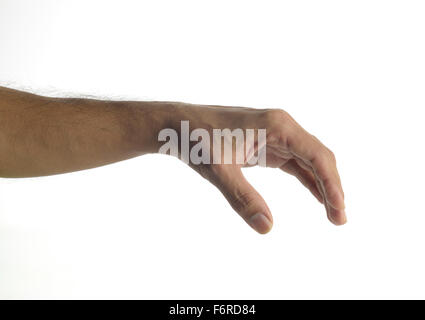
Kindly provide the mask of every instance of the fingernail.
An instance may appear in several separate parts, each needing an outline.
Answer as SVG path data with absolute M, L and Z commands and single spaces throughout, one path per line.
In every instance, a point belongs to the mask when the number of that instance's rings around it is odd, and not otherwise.
M 345 211 L 345 210 L 342 211 L 343 215 L 343 222 L 342 220 L 343 224 L 347 223 L 347 217 Z
M 333 213 L 329 215 L 331 221 L 336 225 L 343 225 L 347 222 L 347 218 L 345 212 L 345 210 L 340 210 L 342 211 L 337 212 L 339 211 L 333 212 Z
M 260 213 L 255 213 L 249 220 L 249 222 L 250 226 L 258 232 L 262 234 L 269 232 L 272 227 L 272 223 L 264 214 Z

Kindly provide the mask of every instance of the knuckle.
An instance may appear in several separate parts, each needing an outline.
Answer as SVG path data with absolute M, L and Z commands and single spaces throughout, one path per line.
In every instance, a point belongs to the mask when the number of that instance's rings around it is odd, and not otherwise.
M 281 109 L 266 109 L 265 113 L 266 115 L 266 119 L 268 123 L 276 124 L 280 124 L 288 122 L 291 118 L 289 114 L 285 111 Z
M 325 146 L 322 148 L 325 150 L 322 152 L 326 155 L 327 159 L 331 161 L 332 163 L 336 163 L 336 157 L 334 153 L 328 148 Z
M 318 147 L 315 152 L 315 155 L 313 161 L 314 162 L 318 165 L 321 165 L 327 162 L 329 158 L 329 155 L 326 149 L 327 148 L 319 147 Z
M 331 159 L 335 164 L 336 160 L 336 157 L 334 153 L 333 151 L 332 153 L 332 151 L 328 149 L 329 155 Z
M 293 118 L 286 111 L 279 109 L 268 109 L 265 111 L 266 127 L 273 132 L 278 132 L 284 135 L 288 133 L 295 125 L 296 124 Z
M 241 212 L 250 207 L 250 205 L 254 202 L 255 198 L 252 193 L 253 192 L 243 192 L 239 190 L 236 190 L 232 197 L 232 201 L 234 209 L 239 212 Z
M 331 158 L 331 156 L 329 150 L 325 147 L 321 147 L 320 150 L 320 156 L 322 161 L 324 162 L 328 162 Z
M 331 160 L 332 162 L 336 162 L 336 157 L 334 153 L 319 140 L 316 136 L 312 135 L 311 135 L 312 137 L 317 143 L 319 147 L 319 152 L 322 153 L 323 160 Z M 326 158 L 328 159 L 325 159 Z

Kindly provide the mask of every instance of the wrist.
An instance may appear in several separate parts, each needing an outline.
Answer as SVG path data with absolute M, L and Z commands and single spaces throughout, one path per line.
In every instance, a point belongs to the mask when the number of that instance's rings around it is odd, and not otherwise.
M 158 136 L 161 130 L 168 128 L 175 129 L 180 120 L 181 107 L 182 103 L 174 102 L 163 102 L 151 101 L 147 102 L 144 101 L 131 103 L 132 111 L 134 120 L 131 131 L 132 131 L 131 135 L 137 137 L 136 148 L 140 154 L 153 153 L 157 153 L 163 142 L 158 141 Z

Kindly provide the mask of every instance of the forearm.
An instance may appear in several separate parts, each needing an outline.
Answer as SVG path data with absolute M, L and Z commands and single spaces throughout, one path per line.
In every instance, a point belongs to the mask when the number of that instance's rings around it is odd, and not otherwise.
M 56 174 L 91 168 L 123 160 L 140 155 L 157 151 L 159 147 L 157 136 L 159 131 L 168 125 L 169 116 L 175 107 L 174 103 L 156 102 L 107 101 L 85 99 L 70 99 L 43 97 L 5 88 L 0 88 L 0 177 L 26 177 Z

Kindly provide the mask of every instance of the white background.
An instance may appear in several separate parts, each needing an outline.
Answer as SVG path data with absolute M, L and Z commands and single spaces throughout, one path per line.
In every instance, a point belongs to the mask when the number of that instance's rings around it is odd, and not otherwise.
M 197 103 L 283 108 L 308 130 L 317 136 L 336 153 L 346 195 L 348 225 L 336 228 L 327 221 L 324 208 L 293 178 L 273 169 L 255 168 L 246 170 L 246 175 L 267 201 L 274 215 L 275 225 L 271 233 L 263 236 L 252 231 L 230 207 L 220 193 L 184 164 L 171 157 L 151 155 L 92 170 L 52 177 L 17 180 L 0 179 L 0 298 L 251 298 L 425 298 L 425 265 L 424 154 L 425 60 L 425 6 L 423 1 L 116 1 L 32 1 L 0 0 L 0 84 L 54 95 L 93 94 L 101 97 L 183 101 Z

